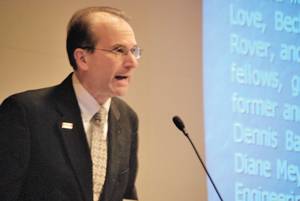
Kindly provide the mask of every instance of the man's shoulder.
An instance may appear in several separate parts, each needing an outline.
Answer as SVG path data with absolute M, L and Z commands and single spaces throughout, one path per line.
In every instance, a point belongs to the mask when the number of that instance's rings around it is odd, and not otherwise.
M 28 90 L 16 93 L 9 96 L 5 99 L 11 99 L 19 101 L 26 101 L 34 99 L 39 99 L 45 96 L 48 96 L 52 92 L 55 87 L 46 87 L 48 88 L 44 88 Z
M 50 93 L 51 94 L 55 87 L 46 87 L 48 88 L 43 88 L 31 90 L 29 90 L 13 94 L 7 97 L 1 104 L 1 106 L 3 106 L 7 104 L 12 105 L 18 105 L 24 107 L 31 107 L 39 105 L 39 104 L 48 100 L 49 102 L 49 97 L 51 97 Z
M 54 86 L 47 87 L 35 89 L 28 90 L 16 93 L 11 95 L 6 98 L 3 102 L 4 103 L 9 100 L 12 101 L 26 104 L 26 103 L 45 102 L 54 100 L 59 92 L 59 90 L 65 92 L 66 94 L 66 88 L 68 86 L 67 82 L 64 81 L 64 82 Z M 65 88 L 62 89 L 62 87 L 65 87 Z

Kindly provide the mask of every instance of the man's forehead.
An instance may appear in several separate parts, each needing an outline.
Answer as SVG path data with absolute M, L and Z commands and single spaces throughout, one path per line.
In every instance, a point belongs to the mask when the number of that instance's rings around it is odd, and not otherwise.
M 108 39 L 108 40 L 112 39 L 116 39 L 115 37 L 119 38 L 119 39 L 123 38 L 126 40 L 134 40 L 131 42 L 135 43 L 135 36 L 133 31 L 130 25 L 126 21 L 119 17 L 108 13 L 100 12 L 99 13 L 95 13 L 95 14 L 92 19 L 92 31 L 94 32 L 95 36 L 100 38 L 100 42 L 102 37 L 102 40 Z

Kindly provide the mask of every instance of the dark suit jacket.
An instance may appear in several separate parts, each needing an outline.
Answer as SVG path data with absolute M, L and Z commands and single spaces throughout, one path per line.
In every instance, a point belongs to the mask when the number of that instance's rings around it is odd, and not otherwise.
M 30 91 L 14 95 L 6 99 L 0 107 L 0 201 L 92 201 L 92 165 L 90 152 L 85 135 L 79 108 L 72 85 L 71 74 L 59 86 Z M 136 114 L 125 102 L 117 98 L 112 98 L 111 107 L 109 112 L 108 151 L 108 168 L 103 192 L 100 201 L 120 201 L 124 198 L 131 199 L 137 199 L 134 186 L 137 168 L 137 135 L 138 123 Z M 63 122 L 72 123 L 74 128 L 63 128 Z

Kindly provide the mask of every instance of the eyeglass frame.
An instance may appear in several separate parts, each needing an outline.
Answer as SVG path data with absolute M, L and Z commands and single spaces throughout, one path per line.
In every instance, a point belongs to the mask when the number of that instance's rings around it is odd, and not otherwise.
M 86 46 L 87 47 L 81 47 L 82 49 L 97 50 L 108 52 L 113 54 L 122 56 L 126 56 L 131 52 L 137 60 L 141 58 L 142 50 L 140 47 L 136 46 L 132 47 L 134 48 L 129 49 L 124 46 L 119 46 L 112 49 L 98 48 Z M 126 51 L 123 52 L 117 52 L 118 49 L 122 49 L 121 48 Z

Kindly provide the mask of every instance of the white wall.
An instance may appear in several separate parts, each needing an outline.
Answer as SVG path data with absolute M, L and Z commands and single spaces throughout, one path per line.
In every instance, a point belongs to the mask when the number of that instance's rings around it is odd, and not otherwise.
M 201 0 L 151 0 L 147 1 L 135 0 L 53 0 L 49 1 L 33 0 L 12 0 L 8 1 L 2 0 L 0 4 L 0 65 L 1 69 L 0 80 L 0 102 L 9 95 L 23 90 L 43 87 L 56 84 L 62 81 L 71 70 L 67 58 L 65 49 L 66 25 L 73 12 L 82 7 L 97 5 L 106 5 L 121 8 L 132 17 L 132 26 L 134 27 L 139 45 L 145 50 L 129 92 L 125 98 L 138 112 L 140 120 L 139 174 L 137 184 L 139 195 L 141 201 L 207 201 L 206 194 L 205 175 L 190 146 L 186 140 L 172 124 L 171 119 L 173 115 L 181 115 L 185 120 L 193 140 L 203 156 L 203 126 L 201 54 Z

